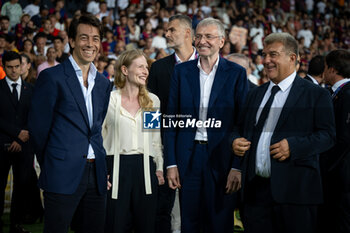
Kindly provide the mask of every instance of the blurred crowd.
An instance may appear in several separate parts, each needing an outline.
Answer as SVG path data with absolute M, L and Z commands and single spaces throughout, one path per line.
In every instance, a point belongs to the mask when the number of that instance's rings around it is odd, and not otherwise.
M 263 46 L 262 40 L 271 32 L 288 32 L 298 40 L 300 51 L 300 62 L 299 75 L 304 77 L 308 69 L 308 63 L 315 55 L 324 55 L 333 50 L 339 48 L 349 49 L 350 43 L 350 10 L 348 1 L 340 0 L 293 0 L 271 1 L 262 0 L 248 1 L 243 0 L 231 1 L 183 1 L 178 0 L 144 1 L 140 0 L 124 1 L 103 1 L 87 0 L 84 9 L 66 9 L 64 0 L 48 1 L 34 0 L 29 4 L 12 0 L 1 4 L 0 31 L 0 58 L 5 51 L 17 51 L 26 55 L 29 66 L 23 66 L 23 78 L 28 81 L 34 83 L 39 73 L 44 69 L 55 65 L 67 58 L 70 52 L 68 37 L 66 30 L 74 17 L 78 17 L 85 11 L 92 13 L 100 19 L 104 26 L 104 38 L 102 42 L 102 50 L 95 63 L 99 71 L 112 80 L 114 76 L 113 65 L 120 54 L 127 49 L 134 48 L 140 48 L 152 59 L 156 60 L 171 54 L 172 50 L 167 48 L 165 33 L 167 29 L 169 17 L 179 13 L 192 17 L 194 29 L 201 19 L 208 17 L 216 18 L 222 21 L 225 27 L 227 36 L 225 45 L 221 51 L 221 56 L 225 57 L 232 53 L 241 53 L 249 56 L 251 72 L 250 80 L 257 85 L 266 81 L 263 69 L 261 54 Z M 1 69 L 0 79 L 4 77 L 4 73 Z

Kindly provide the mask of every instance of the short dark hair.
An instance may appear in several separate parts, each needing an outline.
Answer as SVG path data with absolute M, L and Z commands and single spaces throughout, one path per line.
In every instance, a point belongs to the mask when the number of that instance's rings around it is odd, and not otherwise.
M 11 61 L 16 60 L 18 59 L 20 62 L 20 64 L 21 62 L 22 64 L 21 59 L 20 53 L 19 55 L 17 52 L 12 51 L 8 51 L 4 53 L 2 58 L 2 62 L 4 66 L 5 66 L 7 62 Z
M 328 67 L 329 68 L 334 68 L 337 72 L 337 74 L 345 78 L 346 78 L 350 77 L 350 52 L 347 51 L 343 49 L 337 49 L 339 50 L 334 50 L 329 53 L 326 57 L 325 60 Z
M 68 35 L 68 37 L 74 40 L 76 39 L 78 25 L 81 24 L 91 25 L 92 26 L 98 28 L 101 41 L 103 38 L 103 30 L 102 25 L 98 18 L 91 14 L 86 13 L 84 14 L 83 14 L 78 18 L 73 19 L 69 28 Z
M 35 44 L 37 40 L 39 38 L 43 38 L 47 39 L 47 35 L 43 32 L 39 32 L 39 33 L 35 35 L 34 40 Z
M 14 35 L 10 34 L 5 34 L 5 41 L 9 43 L 10 44 L 14 42 L 15 42 L 16 39 Z
M 322 75 L 323 72 L 325 67 L 324 60 L 324 56 L 318 55 L 314 57 L 313 57 L 309 63 L 308 68 L 308 74 L 312 76 L 317 76 Z
M 0 16 L 0 21 L 4 20 L 4 19 L 8 21 L 10 21 L 9 17 L 6 15 L 2 15 L 4 16 Z
M 52 41 L 54 42 L 56 40 L 60 40 L 63 44 L 63 40 L 64 41 L 62 37 L 58 36 L 55 36 Z
M 108 57 L 104 56 L 100 56 L 98 59 L 98 61 L 100 61 L 108 63 L 109 59 L 108 61 Z

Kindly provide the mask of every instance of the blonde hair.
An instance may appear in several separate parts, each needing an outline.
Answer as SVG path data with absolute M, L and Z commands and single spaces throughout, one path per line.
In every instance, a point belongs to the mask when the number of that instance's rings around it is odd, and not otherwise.
M 122 66 L 124 66 L 128 68 L 132 63 L 134 60 L 142 56 L 147 60 L 147 58 L 145 54 L 140 50 L 135 49 L 131 49 L 131 50 L 124 51 L 118 58 L 117 62 L 115 66 L 115 78 L 114 83 L 116 87 L 121 89 L 124 88 L 126 81 L 126 77 L 123 73 L 122 70 Z M 140 85 L 139 88 L 138 100 L 140 105 L 143 110 L 154 110 L 153 106 L 153 102 L 149 95 L 149 93 L 145 85 Z

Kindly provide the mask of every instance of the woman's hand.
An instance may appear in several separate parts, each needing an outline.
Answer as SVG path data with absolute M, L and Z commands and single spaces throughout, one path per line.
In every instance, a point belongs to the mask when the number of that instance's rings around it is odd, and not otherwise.
M 161 185 L 163 185 L 165 182 L 163 174 L 163 171 L 156 171 L 156 175 L 158 180 L 158 184 Z

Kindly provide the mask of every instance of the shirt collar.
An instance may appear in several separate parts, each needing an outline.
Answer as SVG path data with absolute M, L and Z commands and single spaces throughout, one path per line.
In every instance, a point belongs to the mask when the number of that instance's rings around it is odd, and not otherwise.
M 318 85 L 319 85 L 316 79 L 312 76 L 308 74 L 307 75 L 312 81 L 314 83 Z
M 198 55 L 197 54 L 195 47 L 191 47 L 193 48 L 193 52 L 191 56 L 187 61 L 190 61 L 196 59 Z M 181 62 L 181 60 L 176 53 L 175 51 L 175 56 L 176 64 L 179 64 L 183 62 L 182 60 Z
M 78 77 L 81 76 L 82 76 L 82 71 L 81 69 L 74 59 L 72 55 L 70 55 L 69 59 Z M 90 65 L 88 77 L 93 77 L 95 79 L 97 71 L 97 70 L 94 64 L 92 63 L 90 63 Z
M 21 77 L 19 78 L 18 79 L 16 82 L 12 81 L 11 79 L 6 76 L 6 78 L 5 78 L 8 85 L 10 86 L 15 83 L 19 86 L 23 85 L 22 84 L 22 80 Z
M 214 71 L 215 70 L 216 72 L 219 62 L 220 57 L 219 55 L 214 65 L 212 70 L 210 72 Z M 197 67 L 203 72 L 205 73 L 201 66 L 200 59 L 199 57 L 197 64 Z
M 350 81 L 350 79 L 344 79 L 340 80 L 333 85 L 332 87 L 332 91 L 334 92 L 343 84 L 349 81 Z
M 285 92 L 292 84 L 296 76 L 296 71 L 293 72 L 293 73 L 279 83 L 277 84 L 280 88 L 282 92 Z M 275 85 L 277 85 L 271 81 L 270 82 L 269 88 L 271 88 Z

